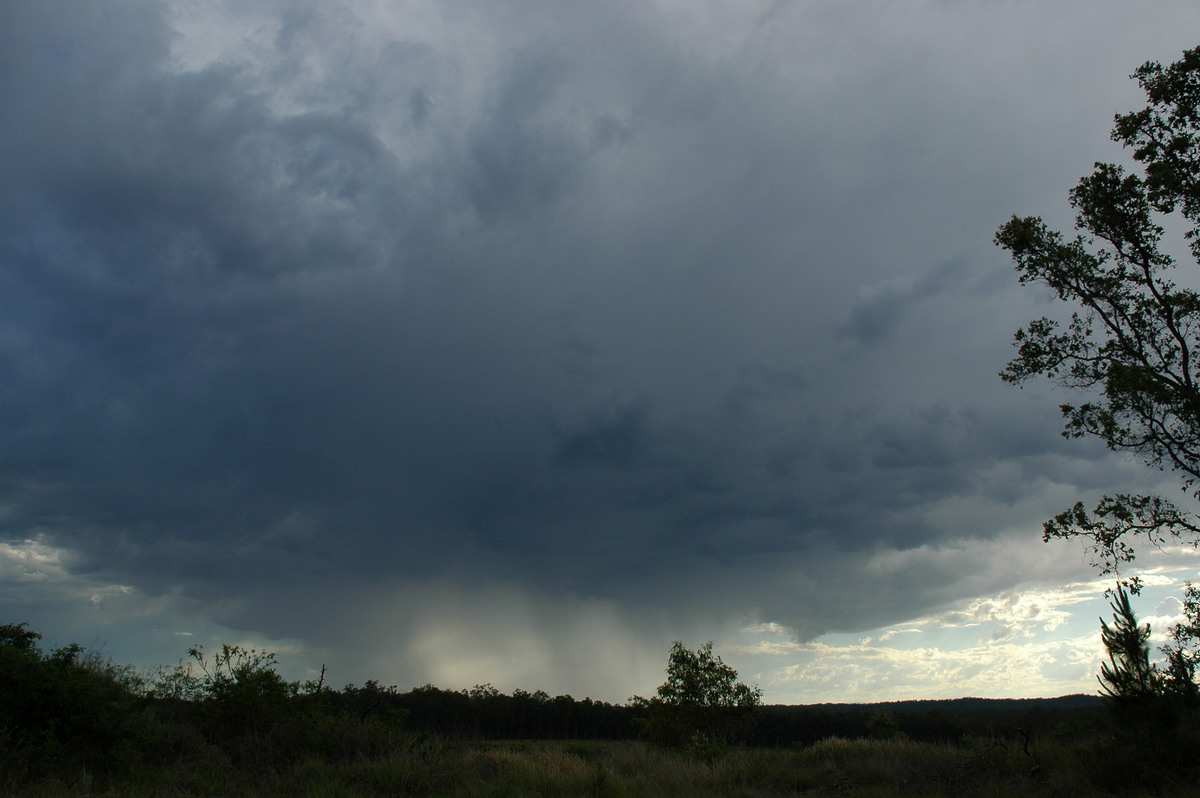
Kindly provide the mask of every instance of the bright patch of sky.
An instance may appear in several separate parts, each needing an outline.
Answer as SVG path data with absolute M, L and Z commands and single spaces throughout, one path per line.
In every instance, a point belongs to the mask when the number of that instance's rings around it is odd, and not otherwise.
M 813 642 L 798 643 L 778 624 L 754 624 L 730 638 L 730 660 L 741 664 L 745 678 L 755 681 L 777 702 L 799 704 L 937 699 L 948 695 L 996 698 L 1013 698 L 1096 693 L 1099 668 L 1106 656 L 1100 637 L 1100 619 L 1112 623 L 1111 597 L 1105 593 L 1115 586 L 1110 578 L 1046 588 L 1033 588 L 977 598 L 933 615 L 877 630 L 869 634 L 828 634 Z M 1182 621 L 1182 583 L 1196 579 L 1196 553 L 1173 552 L 1175 560 L 1191 561 L 1145 572 L 1142 592 L 1132 600 L 1141 622 L 1151 624 L 1152 659 L 1159 660 L 1170 628 Z

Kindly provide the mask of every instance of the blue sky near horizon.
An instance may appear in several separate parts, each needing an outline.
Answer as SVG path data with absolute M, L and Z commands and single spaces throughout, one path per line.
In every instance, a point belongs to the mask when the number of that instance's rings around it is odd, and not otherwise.
M 1041 521 L 1074 503 L 1117 490 L 1178 492 L 1175 482 L 1095 443 L 1059 437 L 1061 392 L 1036 383 L 1018 391 L 997 379 L 1018 326 L 1059 309 L 1039 290 L 1023 287 L 991 236 L 1015 212 L 1070 229 L 1067 192 L 1095 161 L 1129 161 L 1108 136 L 1114 114 L 1141 107 L 1133 69 L 1193 47 L 1200 9 L 1188 2 L 731 2 L 256 0 L 10 1 L 0 8 L 0 439 L 0 611 L 61 643 L 93 644 L 123 663 L 173 664 L 191 644 L 239 643 L 275 649 L 297 678 L 328 664 L 332 681 L 523 688 L 619 701 L 659 684 L 671 640 L 709 641 L 775 704 L 1094 692 L 1105 587 L 1078 546 L 1041 543 Z M 1181 582 L 1196 575 L 1195 551 L 1151 552 L 1139 563 L 1153 579 L 1138 607 L 1159 634 L 1177 617 Z

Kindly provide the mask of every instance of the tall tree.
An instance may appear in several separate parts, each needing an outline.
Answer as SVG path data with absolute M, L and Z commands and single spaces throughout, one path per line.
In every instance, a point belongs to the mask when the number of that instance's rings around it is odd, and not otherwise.
M 1100 163 L 1070 193 L 1078 234 L 1068 239 L 1036 217 L 1014 217 L 996 233 L 996 242 L 1012 254 L 1022 282 L 1047 285 L 1061 301 L 1077 308 L 1068 321 L 1038 318 L 1016 334 L 1017 355 L 1000 375 L 1016 385 L 1037 376 L 1089 395 L 1082 403 L 1061 405 L 1067 437 L 1097 436 L 1111 449 L 1139 455 L 1148 466 L 1176 472 L 1185 490 L 1200 498 L 1200 294 L 1169 279 L 1177 264 L 1164 245 L 1164 220 L 1169 214 L 1181 219 L 1192 259 L 1200 263 L 1200 48 L 1194 48 L 1169 67 L 1150 61 L 1133 73 L 1149 99 L 1145 109 L 1116 116 L 1112 138 L 1130 148 L 1142 174 L 1127 173 L 1120 165 Z M 1174 537 L 1196 545 L 1200 540 L 1200 525 L 1194 517 L 1162 496 L 1120 494 L 1105 497 L 1090 511 L 1081 502 L 1045 523 L 1044 538 L 1086 538 L 1103 572 L 1112 573 L 1135 557 L 1134 539 L 1139 535 L 1157 544 Z M 1135 593 L 1140 586 L 1135 577 L 1127 582 Z

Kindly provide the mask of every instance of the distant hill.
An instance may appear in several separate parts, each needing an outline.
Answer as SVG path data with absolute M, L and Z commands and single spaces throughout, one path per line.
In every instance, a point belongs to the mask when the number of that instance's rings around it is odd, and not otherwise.
M 1054 728 L 1069 727 L 1078 729 L 1099 728 L 1104 718 L 1102 698 L 1092 695 L 1071 695 L 1054 698 L 1014 699 L 965 698 L 940 700 L 921 700 L 858 704 L 774 705 L 765 706 L 758 719 L 753 742 L 764 745 L 810 744 L 829 737 L 853 739 L 899 733 L 913 740 L 936 742 L 957 742 L 970 737 L 995 738 L 1045 733 Z
M 1102 706 L 1103 699 L 1097 695 L 1074 694 L 1053 698 L 995 699 L 972 697 L 935 700 L 916 700 L 862 704 L 852 703 L 827 703 L 807 705 L 771 705 L 772 710 L 800 709 L 833 712 L 867 712 L 924 713 L 934 711 L 941 711 L 951 715 L 963 716 L 979 714 L 1022 712 L 1035 709 L 1050 710 L 1064 710 L 1093 709 Z

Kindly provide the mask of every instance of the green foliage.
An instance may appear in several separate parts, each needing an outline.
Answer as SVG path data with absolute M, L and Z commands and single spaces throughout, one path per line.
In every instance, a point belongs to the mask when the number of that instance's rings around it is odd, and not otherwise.
M 1185 586 L 1183 606 L 1184 621 L 1173 626 L 1168 633 L 1170 640 L 1161 650 L 1167 656 L 1164 680 L 1166 693 L 1177 700 L 1190 713 L 1194 714 L 1200 706 L 1200 686 L 1197 682 L 1197 666 L 1200 661 L 1200 588 L 1189 582 Z
M 1189 582 L 1184 590 L 1183 619 L 1168 630 L 1169 641 L 1161 650 L 1167 657 L 1162 668 L 1150 661 L 1150 624 L 1139 624 L 1129 600 L 1129 593 L 1122 586 L 1116 590 L 1116 597 L 1112 602 L 1112 626 L 1100 619 L 1100 636 L 1110 660 L 1100 667 L 1100 687 L 1106 696 L 1128 703 L 1164 702 L 1174 720 L 1194 714 L 1200 700 L 1200 685 L 1196 684 L 1197 647 L 1200 642 L 1200 590 Z
M 301 733 L 296 727 L 302 713 L 320 707 L 311 700 L 305 705 L 300 703 L 301 685 L 284 679 L 276 670 L 277 656 L 272 652 L 226 644 L 210 656 L 200 645 L 188 648 L 188 657 L 172 668 L 159 670 L 151 681 L 150 695 L 174 704 L 176 716 L 240 763 L 271 756 L 271 746 L 264 747 L 264 739 L 280 740 Z
M 670 705 L 704 708 L 754 707 L 761 703 L 761 691 L 756 687 L 750 687 L 738 681 L 738 672 L 724 663 L 720 657 L 713 654 L 711 640 L 695 651 L 687 649 L 681 642 L 675 641 L 669 654 L 666 682 L 657 689 L 658 698 Z
M 246 649 L 239 646 L 224 644 L 221 649 L 209 659 L 200 646 L 189 648 L 188 654 L 197 665 L 202 675 L 200 682 L 202 690 L 206 697 L 217 702 L 249 704 L 261 703 L 277 705 L 298 693 L 299 686 L 295 683 L 285 681 L 275 670 L 277 659 L 275 653 L 254 649 Z
M 1167 67 L 1150 61 L 1134 73 L 1150 102 L 1143 110 L 1116 116 L 1112 137 L 1130 149 L 1143 174 L 1128 174 L 1121 166 L 1101 163 L 1069 193 L 1079 234 L 1069 240 L 1035 217 L 1013 218 L 996 233 L 996 242 L 1012 254 L 1022 282 L 1046 285 L 1063 302 L 1078 308 L 1065 325 L 1050 318 L 1037 319 L 1016 334 L 1017 355 L 1000 374 L 1006 381 L 1019 384 L 1038 376 L 1090 394 L 1088 402 L 1061 405 L 1067 437 L 1097 436 L 1112 450 L 1135 453 L 1151 466 L 1177 472 L 1185 489 L 1196 491 L 1200 473 L 1200 293 L 1176 285 L 1168 276 L 1176 261 L 1163 247 L 1163 215 L 1181 216 L 1193 258 L 1200 261 L 1200 47 Z M 1162 497 L 1119 494 L 1105 498 L 1090 512 L 1080 503 L 1045 524 L 1044 538 L 1081 537 L 1089 540 L 1098 565 L 1110 573 L 1134 558 L 1133 537 L 1141 535 L 1156 543 L 1175 537 L 1198 543 L 1200 528 L 1193 518 Z
M 1114 614 L 1113 625 L 1101 620 L 1101 638 L 1110 660 L 1102 664 L 1099 678 L 1103 694 L 1120 702 L 1145 702 L 1163 696 L 1165 683 L 1157 668 L 1150 661 L 1149 640 L 1151 632 L 1149 624 L 1140 625 L 1131 607 L 1129 593 L 1121 587 L 1111 603 Z
M 82 647 L 73 644 L 45 654 L 35 645 L 42 636 L 28 629 L 24 623 L 0 625 L 0 772 L 29 773 L 53 768 L 60 772 L 77 769 L 106 774 L 129 760 L 141 739 L 137 699 L 129 689 L 128 670 L 114 667 L 97 656 L 85 656 Z
M 11 652 L 37 652 L 37 647 L 36 641 L 41 639 L 41 635 L 27 628 L 26 622 L 19 624 L 8 624 L 0 625 L 0 650 L 5 650 Z
M 172 668 L 159 670 L 152 679 L 151 693 L 158 697 L 190 701 L 210 701 L 226 703 L 251 703 L 261 701 L 277 703 L 298 693 L 301 685 L 286 681 L 274 670 L 278 660 L 274 653 L 235 645 L 224 644 L 220 651 L 209 657 L 200 645 L 188 649 L 188 657 Z
M 1168 656 L 1165 671 L 1151 661 L 1149 643 L 1151 632 L 1149 624 L 1139 624 L 1131 605 L 1129 592 L 1119 587 L 1111 604 L 1114 615 L 1112 624 L 1102 621 L 1102 639 L 1108 654 L 1108 662 L 1102 664 L 1099 680 L 1110 709 L 1114 735 L 1113 740 L 1100 751 L 1098 758 L 1110 768 L 1115 748 L 1138 754 L 1138 774 L 1155 771 L 1181 774 L 1195 772 L 1194 753 L 1200 740 L 1200 726 L 1196 722 L 1196 686 L 1191 647 L 1195 638 L 1188 637 L 1195 628 L 1197 590 L 1188 585 L 1189 622 L 1174 626 L 1168 633 L 1172 641 L 1162 648 Z
M 868 737 L 872 739 L 889 740 L 902 740 L 907 739 L 907 735 L 900 728 L 898 721 L 892 712 L 874 712 L 867 718 L 867 729 Z
M 657 697 L 648 700 L 636 697 L 632 700 L 639 703 L 649 711 L 644 731 L 650 740 L 661 745 L 688 750 L 698 755 L 710 758 L 720 753 L 725 743 L 747 729 L 752 718 L 751 712 L 761 704 L 761 690 L 738 681 L 738 672 L 713 653 L 711 640 L 693 652 L 677 640 L 669 652 L 666 681 L 657 689 Z

